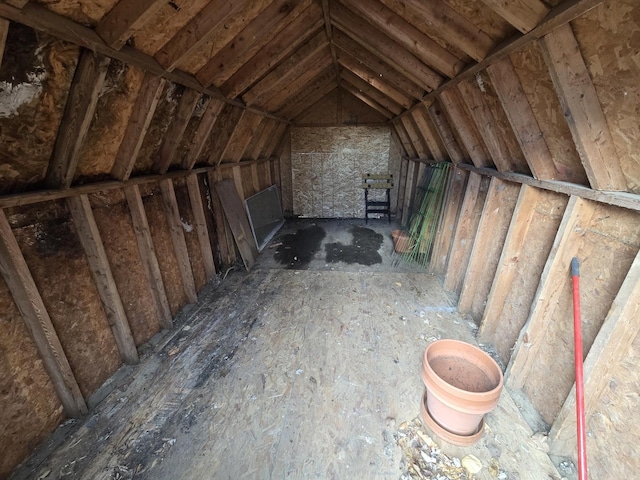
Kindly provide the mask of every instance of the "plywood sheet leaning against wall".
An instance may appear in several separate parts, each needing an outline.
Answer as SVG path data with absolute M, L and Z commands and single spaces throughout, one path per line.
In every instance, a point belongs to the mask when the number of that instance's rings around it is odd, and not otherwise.
M 540 286 L 535 296 L 529 317 L 521 333 L 506 374 L 507 386 L 524 391 L 547 423 L 553 423 L 573 385 L 574 374 L 572 349 L 565 347 L 573 342 L 571 282 L 569 273 L 569 264 L 572 257 L 577 256 L 581 262 L 581 289 L 584 349 L 588 352 L 640 247 L 640 215 L 636 212 L 608 206 L 576 197 L 571 197 L 540 280 Z
M 494 277 L 512 215 L 515 208 L 520 188 L 517 184 L 500 180 L 494 177 L 491 181 L 476 234 L 457 309 L 462 313 L 469 313 L 476 322 L 480 323 L 491 285 L 491 281 Z
M 567 196 L 522 184 L 516 205 L 487 300 L 478 334 L 479 342 L 493 344 L 503 363 L 508 363 L 519 333 L 527 318 L 545 263 L 550 251 L 568 200 Z
M 637 424 L 640 418 L 637 406 L 637 396 L 640 389 L 640 377 L 637 370 L 640 339 L 638 332 L 638 320 L 640 313 L 640 255 L 637 255 L 586 358 L 584 367 L 585 389 L 585 416 L 589 435 L 587 445 L 590 474 L 595 478 L 634 478 L 640 467 L 640 459 L 636 452 L 640 437 L 636 429 L 628 426 Z M 565 402 L 550 431 L 551 450 L 554 454 L 577 458 L 575 435 L 576 429 L 575 386 Z M 617 455 L 611 455 L 611 446 L 615 443 Z

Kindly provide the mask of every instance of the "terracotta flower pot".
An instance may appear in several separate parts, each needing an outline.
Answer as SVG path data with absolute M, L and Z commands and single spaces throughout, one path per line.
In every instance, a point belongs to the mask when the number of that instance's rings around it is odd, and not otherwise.
M 398 253 L 402 253 L 406 252 L 411 249 L 411 239 L 409 234 L 400 230 L 394 230 L 392 233 L 392 239 L 393 237 L 395 251 Z
M 423 360 L 422 377 L 427 390 L 427 408 L 434 420 L 448 431 L 458 435 L 472 435 L 476 432 L 485 414 L 492 410 L 497 405 L 503 385 L 503 374 L 497 363 L 487 354 L 478 348 L 465 342 L 447 339 L 434 342 L 425 349 Z

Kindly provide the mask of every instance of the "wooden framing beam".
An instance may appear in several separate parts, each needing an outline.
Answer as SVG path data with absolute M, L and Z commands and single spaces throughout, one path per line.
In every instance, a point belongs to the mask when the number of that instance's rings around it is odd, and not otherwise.
M 352 39 L 347 35 L 337 30 L 333 30 L 333 44 L 339 49 L 337 53 L 340 60 L 342 52 L 356 59 L 360 63 L 368 68 L 406 94 L 417 100 L 421 100 L 425 94 L 425 90 L 399 72 L 394 68 Z
M 83 145 L 97 105 L 98 97 L 104 83 L 110 59 L 87 50 L 83 50 L 80 57 L 69 92 L 62 120 L 57 135 L 52 158 L 49 164 L 45 182 L 50 188 L 69 188 L 73 180 Z
M 568 124 L 591 186 L 598 190 L 612 190 L 625 191 L 627 187 L 626 180 L 621 168 L 616 148 L 594 86 L 590 77 L 571 27 L 567 24 L 558 28 L 544 37 L 541 43 L 543 55 L 548 67 Z
M 587 425 L 597 409 L 610 385 L 612 371 L 629 353 L 638 334 L 637 324 L 634 320 L 640 317 L 640 253 L 634 260 L 605 320 L 596 337 L 584 362 L 585 417 Z M 573 455 L 576 449 L 576 427 L 575 384 L 551 427 L 549 435 L 552 453 L 566 456 Z
M 30 0 L 4 0 L 5 2 L 6 3 L 16 8 L 20 9 L 24 7 L 28 2 Z
M 197 72 L 196 76 L 203 84 L 221 86 L 225 82 L 279 33 L 308 7 L 312 0 L 269 0 L 266 7 L 236 36 L 218 52 Z M 254 1 L 249 3 L 259 3 Z
M 404 203 L 405 193 L 409 162 L 407 158 L 404 157 L 400 159 L 400 171 L 398 177 L 397 190 L 396 213 L 396 220 L 400 223 L 404 212 Z
M 269 0 L 260 0 L 253 2 L 245 2 L 241 1 L 231 2 L 215 0 L 208 4 L 196 15 L 153 56 L 165 70 L 170 71 L 174 69 L 193 54 L 208 46 L 210 38 L 216 34 L 223 32 L 224 38 L 219 39 L 218 45 L 224 45 L 242 31 L 246 24 L 260 14 L 269 3 Z M 216 45 L 211 45 L 208 51 Z M 209 54 L 214 55 L 215 50 Z M 202 80 L 196 75 L 203 84 Z
M 382 114 L 385 118 L 390 119 L 394 117 L 394 114 L 381 105 L 358 88 L 347 82 L 342 82 L 341 88 L 348 92 L 360 100 L 364 103 L 372 108 Z
M 427 35 L 416 28 L 395 12 L 376 0 L 342 0 L 343 4 L 352 11 L 398 43 L 401 47 L 410 52 L 426 65 L 450 78 L 455 77 L 464 67 L 464 63 L 458 58 Z M 438 5 L 439 10 L 446 5 Z
M 444 3 L 434 0 L 382 0 L 388 7 L 402 13 L 408 21 L 421 27 L 426 34 L 435 36 L 443 39 L 449 44 L 463 51 L 477 61 L 484 59 L 495 45 L 492 39 L 475 25 L 460 14 L 456 10 Z
M 129 179 L 139 152 L 167 80 L 147 72 L 144 77 L 133 108 L 124 136 L 122 140 L 114 163 L 111 172 L 111 176 L 119 180 L 125 181 Z
M 102 38 L 109 47 L 118 50 L 124 46 L 128 40 L 150 20 L 160 9 L 166 2 L 163 0 L 119 0 L 109 12 L 98 24 L 95 29 L 96 33 Z
M 447 267 L 444 284 L 445 288 L 459 294 L 462 288 L 464 277 L 471 254 L 473 244 L 480 218 L 480 213 L 484 204 L 486 189 L 483 177 L 474 173 L 470 173 L 464 197 L 460 210 Z
M 308 84 L 302 86 L 299 90 L 295 92 L 288 98 L 286 103 L 279 108 L 278 114 L 291 118 L 296 117 L 301 111 L 300 104 L 304 105 L 304 110 L 315 103 L 308 100 L 312 97 L 317 101 L 325 95 L 320 95 L 320 91 L 327 93 L 335 88 L 335 78 L 333 68 L 329 67 Z
M 221 163 L 227 163 L 229 162 L 236 163 L 240 161 L 249 143 L 254 135 L 256 135 L 256 130 L 263 117 L 253 113 L 247 112 L 238 122 L 238 127 L 234 130 L 226 147 L 221 156 Z
M 449 180 L 441 219 L 438 225 L 438 230 L 431 257 L 429 267 L 429 271 L 433 273 L 443 275 L 446 271 L 455 233 L 460 210 L 463 200 L 469 174 L 465 171 L 454 167 L 451 171 Z
M 316 61 L 307 69 L 280 90 L 260 106 L 269 111 L 278 111 L 288 102 L 290 98 L 301 93 L 306 93 L 306 86 L 313 84 L 315 80 L 324 76 L 329 69 L 333 74 L 333 68 L 331 56 L 326 51 L 321 53 L 316 57 Z
M 440 106 L 439 102 L 436 101 L 427 108 L 429 115 L 433 122 L 437 131 L 452 162 L 457 165 L 466 159 L 466 152 L 462 149 L 457 140 L 446 116 Z
M 512 171 L 516 170 L 515 166 L 512 161 L 512 157 L 503 135 L 503 133 L 498 129 L 497 120 L 495 116 L 480 90 L 476 84 L 471 84 L 470 81 L 464 81 L 457 85 L 461 97 L 467 106 L 468 110 L 480 136 L 483 140 L 489 155 L 496 167 L 500 171 Z
M 492 166 L 492 161 L 486 151 L 479 133 L 474 123 L 470 120 L 457 92 L 453 90 L 446 90 L 439 97 L 440 103 L 456 129 L 460 138 L 474 165 L 478 167 Z
M 332 24 L 345 32 L 362 46 L 423 88 L 430 91 L 443 84 L 443 78 L 410 52 L 406 50 L 394 40 L 384 34 L 353 12 L 340 4 L 334 4 L 331 12 L 332 16 Z
M 192 169 L 201 156 L 205 145 L 218 118 L 225 104 L 217 99 L 210 99 L 210 100 L 201 118 L 191 143 L 191 146 L 187 155 L 184 159 L 181 167 L 186 170 Z
M 25 325 L 33 340 L 56 392 L 63 406 L 65 414 L 73 418 L 78 418 L 88 412 L 87 406 L 76 379 L 42 299 L 4 212 L 0 208 L 0 271 L 23 318 Z
M 244 153 L 241 158 L 241 161 L 250 161 L 258 159 L 269 139 L 269 137 L 276 126 L 276 122 L 270 119 L 263 117 L 256 129 L 256 131 L 246 148 Z
M 418 155 L 404 125 L 402 118 L 397 118 L 399 119 L 393 121 L 392 123 L 396 132 L 405 152 L 406 156 L 410 158 L 414 158 Z
M 152 170 L 155 173 L 163 174 L 167 172 L 173 161 L 177 150 L 198 102 L 202 96 L 200 92 L 190 89 L 185 89 L 180 100 L 176 113 L 172 118 L 168 129 L 164 136 L 162 144 L 158 155 L 153 163 Z
M 10 23 L 6 20 L 0 18 L 0 66 L 2 65 L 2 61 L 4 53 Z
M 336 47 L 333 43 L 332 39 L 333 35 L 331 22 L 330 5 L 329 0 L 322 0 L 322 9 L 324 20 L 324 24 L 326 37 L 330 45 L 330 49 L 334 67 L 336 75 L 336 81 L 339 88 L 340 86 L 340 68 L 338 64 Z
M 524 184 L 572 196 L 575 196 L 607 204 L 618 206 L 636 211 L 640 211 L 640 195 L 626 192 L 613 192 L 594 190 L 584 186 L 567 182 L 557 181 L 539 180 L 526 175 L 509 172 L 497 172 L 496 170 L 488 168 L 477 168 L 471 165 L 463 164 L 458 164 L 458 167 L 487 176 L 494 176 L 502 179 Z
M 563 25 L 567 24 L 605 1 L 603 0 L 565 0 L 551 10 L 547 16 L 531 31 L 523 35 L 513 37 L 495 49 L 481 61 L 469 66 L 454 78 L 446 82 L 436 89 L 425 96 L 423 100 L 428 101 L 435 99 L 443 92 L 456 85 L 461 81 L 472 77 L 497 61 L 508 56 L 512 53 L 521 49 Z M 397 0 L 381 0 L 384 2 Z M 404 112 L 403 115 L 409 112 Z
M 171 329 L 173 325 L 172 317 L 161 272 L 157 258 L 146 214 L 138 185 L 131 185 L 123 189 L 125 194 L 136 238 L 141 261 L 149 287 L 159 323 L 162 329 Z
M 415 123 L 410 116 L 405 116 L 400 119 L 418 157 L 423 158 L 430 157 L 431 155 L 422 138 L 418 131 L 417 127 Z
M 434 160 L 440 162 L 450 159 L 441 138 L 438 133 L 426 109 L 427 108 L 418 108 L 412 111 L 412 116 L 415 124 L 426 144 Z
M 535 178 L 549 180 L 557 179 L 559 175 L 546 142 L 510 58 L 506 57 L 489 66 L 487 72 L 525 157 L 530 170 Z
M 385 79 L 352 56 L 346 52 L 340 51 L 336 61 L 346 69 L 367 83 L 393 101 L 405 108 L 409 108 L 413 105 L 414 100 L 403 92 L 399 90 Z
M 191 206 L 193 213 L 193 218 L 194 226 L 196 230 L 198 238 L 207 282 L 214 277 L 216 273 L 209 233 L 206 222 L 205 213 L 197 173 L 186 177 L 186 182 Z
M 523 33 L 527 33 L 537 26 L 542 19 L 544 19 L 550 10 L 548 6 L 540 0 L 518 0 L 507 2 L 496 0 L 480 0 L 517 29 Z
M 122 359 L 126 364 L 136 364 L 140 361 L 130 327 L 109 263 L 91 207 L 88 196 L 84 194 L 67 198 L 67 206 L 72 216 L 75 228 L 86 255 L 90 270 L 104 307 L 105 314 L 112 331 L 117 346 Z
M 210 148 L 208 162 L 209 165 L 219 165 L 222 159 L 222 155 L 227 146 L 232 134 L 245 111 L 230 105 L 225 105 L 222 110 L 216 123 L 215 140 L 213 144 Z
M 197 293 L 184 233 L 182 222 L 180 216 L 174 189 L 173 182 L 171 179 L 165 179 L 159 182 L 162 195 L 164 209 L 179 269 L 181 276 L 184 292 L 189 303 L 197 303 Z
M 500 256 L 505 244 L 505 240 L 520 190 L 520 185 L 492 177 L 490 181 L 489 189 L 485 201 L 466 272 L 458 304 L 458 312 L 466 314 L 470 314 L 477 324 L 480 324 L 492 283 L 499 265 Z
M 540 279 L 539 286 L 532 305 L 529 317 L 520 334 L 506 372 L 505 383 L 512 389 L 522 389 L 533 368 L 538 352 L 545 341 L 544 337 L 549 324 L 554 318 L 552 314 L 562 291 L 562 284 L 569 281 L 569 265 L 578 248 L 570 239 L 582 226 L 593 214 L 596 204 L 577 197 L 571 197 L 568 204 L 558 231 L 550 254 Z
M 242 97 L 243 101 L 249 105 L 259 104 L 275 95 L 278 91 L 298 77 L 316 63 L 321 56 L 324 56 L 328 44 L 324 32 L 319 32 L 306 43 L 294 52 L 258 82 L 246 93 Z
M 341 78 L 369 97 L 376 101 L 380 105 L 395 115 L 399 112 L 403 110 L 403 106 L 399 104 L 389 97 L 385 93 L 353 73 L 349 69 L 344 69 L 341 73 Z
M 534 217 L 537 204 L 542 200 L 544 192 L 539 189 L 522 184 L 501 255 L 488 297 L 478 333 L 478 340 L 484 343 L 491 343 L 493 337 L 498 330 L 507 297 L 521 263 L 524 259 L 523 247 Z
M 267 158 L 272 158 L 275 156 L 279 157 L 279 150 L 283 142 L 286 137 L 288 130 L 288 124 L 280 123 L 274 131 L 273 135 L 270 142 L 265 146 L 264 156 Z
M 321 7 L 315 2 L 310 5 L 295 19 L 282 30 L 266 45 L 238 70 L 220 87 L 223 93 L 229 97 L 234 98 L 246 91 L 277 65 L 292 54 L 296 50 L 303 45 L 319 31 L 323 23 Z
M 311 107 L 331 92 L 336 89 L 335 80 L 326 76 L 322 76 L 318 81 L 308 88 L 308 95 L 302 97 L 296 95 L 295 102 L 288 102 L 288 104 L 280 110 L 281 113 L 295 120 L 299 116 L 303 114 L 307 109 Z

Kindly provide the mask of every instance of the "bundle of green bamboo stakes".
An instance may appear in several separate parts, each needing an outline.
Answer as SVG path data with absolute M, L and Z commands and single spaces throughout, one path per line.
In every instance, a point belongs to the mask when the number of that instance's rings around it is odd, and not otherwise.
M 410 237 L 409 242 L 409 248 L 404 252 L 399 254 L 401 261 L 416 263 L 426 268 L 430 259 L 443 205 L 451 165 L 448 161 L 430 165 L 426 168 L 419 188 L 415 204 L 421 207 L 410 216 L 408 233 Z

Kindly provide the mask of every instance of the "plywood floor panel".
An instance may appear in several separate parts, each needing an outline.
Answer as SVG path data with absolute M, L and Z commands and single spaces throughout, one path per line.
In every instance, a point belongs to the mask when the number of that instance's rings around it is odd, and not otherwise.
M 419 273 L 255 269 L 252 273 L 232 272 L 217 286 L 210 284 L 202 290 L 199 303 L 184 310 L 176 321 L 177 328 L 150 345 L 138 368 L 124 367 L 113 382 L 115 388 L 90 416 L 50 445 L 57 449 L 42 448 L 13 478 L 61 478 L 63 473 L 77 479 L 134 478 L 138 479 L 269 478 L 399 478 L 402 452 L 393 439 L 401 422 L 417 418 L 423 385 L 420 376 L 421 355 L 430 341 L 444 336 L 474 342 L 470 324 L 455 311 L 454 302 L 437 277 Z M 500 419 L 488 418 L 485 438 L 469 452 L 479 457 L 486 467 L 477 478 L 491 478 L 488 469 L 494 454 L 503 472 L 520 471 L 518 478 L 532 478 L 526 472 L 544 472 L 559 479 L 545 453 L 532 446 L 531 434 L 506 391 L 496 413 Z

